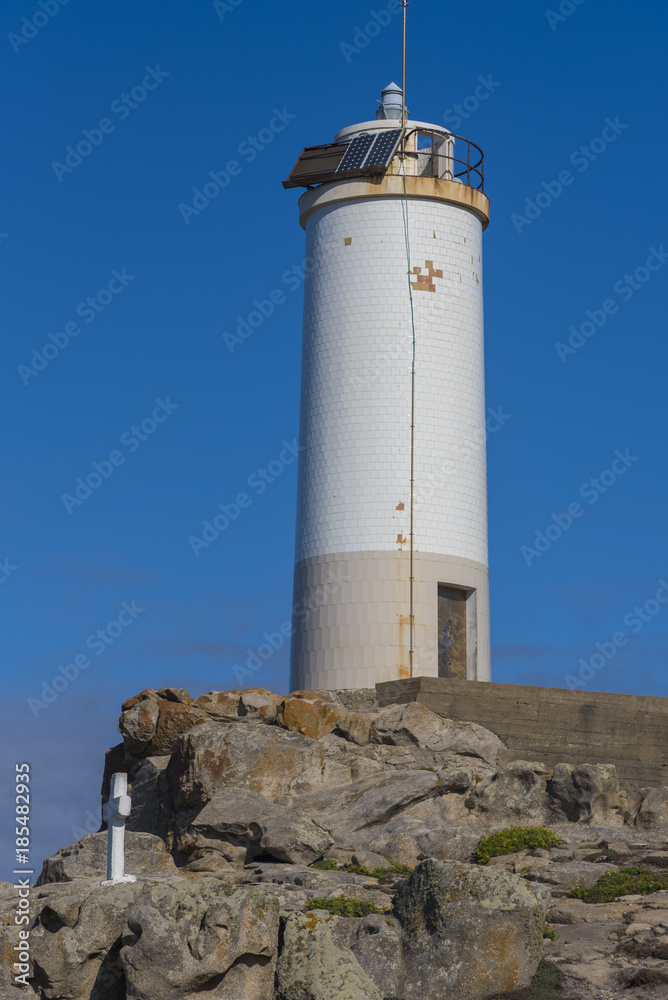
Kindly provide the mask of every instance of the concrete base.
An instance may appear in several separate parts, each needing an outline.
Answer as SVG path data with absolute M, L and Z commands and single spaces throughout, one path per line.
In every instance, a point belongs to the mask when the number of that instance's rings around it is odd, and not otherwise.
M 502 761 L 522 759 L 542 762 L 551 768 L 558 763 L 615 764 L 622 786 L 629 792 L 643 787 L 668 785 L 668 698 L 610 693 L 575 691 L 493 683 L 479 684 L 464 680 L 421 676 L 411 679 L 377 684 L 376 691 L 379 704 L 418 702 L 446 718 L 478 723 L 496 734 L 508 747 Z
M 291 656 L 290 690 L 370 688 L 379 682 L 409 677 L 409 551 L 348 552 L 315 557 L 301 561 L 295 568 L 293 632 Z M 438 584 L 444 584 L 468 590 L 466 675 L 469 680 L 486 681 L 490 678 L 488 572 L 485 566 L 472 560 L 418 552 L 414 557 L 414 606 L 415 628 L 414 674 L 438 677 Z

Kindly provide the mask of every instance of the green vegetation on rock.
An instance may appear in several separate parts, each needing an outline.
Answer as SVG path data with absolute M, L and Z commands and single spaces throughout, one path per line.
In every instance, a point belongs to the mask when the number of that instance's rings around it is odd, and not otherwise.
M 668 874 L 657 874 L 646 866 L 636 866 L 632 867 L 623 867 L 614 872 L 610 871 L 601 876 L 591 888 L 577 886 L 569 892 L 571 897 L 581 899 L 588 903 L 610 902 L 620 896 L 639 894 L 646 895 L 664 889 L 668 889 Z
M 312 863 L 309 867 L 321 870 L 341 870 L 342 866 L 334 859 L 326 859 L 322 858 Z
M 543 827 L 512 827 L 497 831 L 481 839 L 478 843 L 475 850 L 475 859 L 478 864 L 487 864 L 491 858 L 514 853 L 518 851 L 560 846 L 564 842 L 552 831 Z
M 318 909 L 327 911 L 337 916 L 346 917 L 363 917 L 369 914 L 384 914 L 389 912 L 389 907 L 380 909 L 373 903 L 361 900 L 356 900 L 343 897 L 325 898 L 316 898 L 307 900 L 304 908 L 308 911 Z

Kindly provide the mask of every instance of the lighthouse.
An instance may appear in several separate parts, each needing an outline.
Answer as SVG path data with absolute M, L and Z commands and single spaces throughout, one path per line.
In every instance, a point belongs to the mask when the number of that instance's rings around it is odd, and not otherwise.
M 490 680 L 486 457 L 483 339 L 482 234 L 489 221 L 489 203 L 484 191 L 484 159 L 480 147 L 440 126 L 407 118 L 401 88 L 391 83 L 384 91 L 374 118 L 339 130 L 330 143 L 304 148 L 283 186 L 307 188 L 299 200 L 299 220 L 306 236 L 298 482 L 290 690 L 368 688 L 380 682 L 419 676 Z

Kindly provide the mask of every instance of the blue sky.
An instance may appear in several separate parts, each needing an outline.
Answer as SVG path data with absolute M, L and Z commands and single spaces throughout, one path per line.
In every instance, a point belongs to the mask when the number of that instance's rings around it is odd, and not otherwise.
M 294 192 L 280 186 L 303 146 L 329 141 L 340 127 L 372 117 L 382 86 L 400 77 L 400 18 L 384 0 L 379 4 L 182 0 L 155 3 L 5 0 L 0 17 L 0 70 L 5 100 L 0 241 L 4 312 L 0 382 L 5 426 L 0 507 L 0 597 L 5 652 L 1 711 L 5 789 L 11 786 L 14 761 L 30 761 L 33 771 L 35 860 L 73 840 L 97 811 L 104 750 L 120 740 L 115 729 L 121 701 L 145 687 L 182 686 L 199 693 L 237 686 L 232 668 L 290 617 L 296 466 L 286 464 L 221 536 L 196 555 L 187 539 L 267 468 L 297 435 L 303 243 Z M 488 439 L 493 672 L 495 681 L 567 686 L 569 676 L 588 689 L 666 695 L 667 606 L 652 600 L 668 570 L 665 521 L 666 469 L 665 317 L 668 234 L 666 206 L 666 7 L 658 1 L 534 3 L 524 0 L 470 6 L 411 0 L 409 12 L 408 105 L 415 119 L 445 124 L 484 147 L 492 220 L 485 237 L 486 378 L 488 406 L 509 416 Z M 278 287 L 286 296 L 251 336 L 231 352 L 224 338 Z M 256 674 L 256 684 L 286 690 L 288 654 L 285 646 Z M 621 630 L 628 640 L 582 677 L 578 671 Z M 194 213 L 185 209 L 215 173 L 224 189 Z M 32 704 L 59 675 L 62 692 L 46 707 Z M 89 494 L 76 483 L 96 470 L 100 483 Z M 581 512 L 569 526 L 564 512 L 579 502 Z M 95 637 L 111 623 L 112 644 Z M 12 828 L 2 828 L 8 858 Z

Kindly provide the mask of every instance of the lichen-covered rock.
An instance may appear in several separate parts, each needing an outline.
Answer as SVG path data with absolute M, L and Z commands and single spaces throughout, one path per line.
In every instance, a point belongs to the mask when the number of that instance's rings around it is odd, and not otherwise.
M 403 974 L 402 963 L 402 943 L 401 928 L 397 921 L 389 918 L 385 915 L 372 913 L 361 919 L 348 945 L 364 971 L 373 981 L 380 991 L 383 998 L 400 997 L 399 991 Z
M 400 886 L 395 897 L 394 914 L 402 925 L 405 973 L 399 994 L 403 1000 L 441 1000 L 449 996 L 477 1000 L 529 985 L 542 955 L 544 920 L 550 896 L 549 891 L 515 876 L 473 865 L 429 859 L 421 863 Z
M 136 696 L 124 702 L 118 728 L 123 736 L 127 750 L 132 754 L 153 756 L 170 754 L 179 736 L 201 722 L 208 721 L 209 716 L 199 708 L 191 704 L 188 692 L 183 689 L 163 689 L 159 691 L 148 689 Z
M 32 981 L 41 1000 L 76 1000 L 87 998 L 123 997 L 125 978 L 119 959 L 119 953 L 128 910 L 144 888 L 139 882 L 102 887 L 90 881 L 70 884 L 44 886 L 34 901 L 35 922 L 30 935 L 30 950 L 32 957 Z
M 58 882 L 67 882 L 78 879 L 95 878 L 101 881 L 107 878 L 107 853 L 108 833 L 89 833 L 79 841 L 60 849 L 52 856 L 45 860 L 37 885 Z M 125 832 L 125 869 L 127 873 L 145 876 L 159 875 L 170 876 L 178 874 L 177 868 L 162 839 L 144 832 Z
M 275 721 L 277 706 L 281 704 L 283 699 L 269 690 L 261 688 L 251 688 L 242 690 L 232 690 L 221 692 L 209 692 L 192 701 L 192 705 L 203 710 L 213 719 L 217 721 L 236 721 L 271 724 Z
M 268 801 L 258 794 L 240 788 L 228 788 L 215 795 L 190 821 L 188 827 L 179 834 L 176 845 L 181 852 L 188 855 L 208 849 L 214 849 L 224 842 L 245 847 L 247 862 L 259 855 L 270 855 L 278 860 L 294 864 L 308 864 L 320 858 L 334 842 L 326 828 L 316 820 L 293 809 L 286 809 Z
M 282 711 L 277 715 L 277 720 L 281 726 L 288 730 L 302 734 L 316 740 L 335 729 L 338 722 L 344 714 L 348 714 L 344 709 L 335 703 L 331 696 L 325 692 L 305 691 L 293 693 L 282 702 Z
M 119 731 L 123 737 L 126 748 L 131 753 L 141 754 L 147 748 L 155 733 L 159 716 L 159 701 L 156 689 L 146 689 L 139 694 L 123 702 L 121 715 L 118 726 Z
M 222 1000 L 265 1000 L 272 995 L 278 936 L 279 904 L 274 895 L 259 887 L 234 889 L 214 879 L 203 879 L 199 882 L 157 885 L 144 890 L 129 910 L 120 961 L 127 981 L 127 1000 L 188 1000 L 194 995 L 204 994 Z
M 276 971 L 276 1000 L 382 1000 L 381 993 L 371 977 L 365 973 L 353 953 L 336 940 L 335 931 L 338 924 L 345 920 L 322 910 L 315 910 L 305 913 L 294 913 L 289 915 L 284 923 L 282 948 Z
M 618 779 L 616 769 L 613 765 L 593 764 L 570 765 L 561 763 L 557 765 L 547 787 L 555 819 L 586 824 L 603 824 L 611 826 L 624 824 Z

